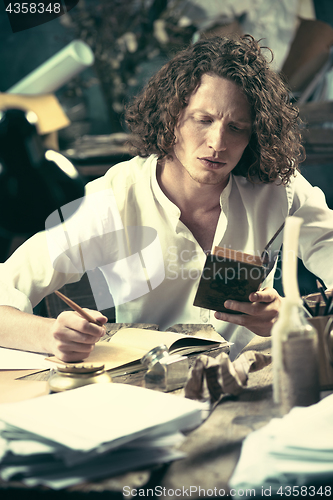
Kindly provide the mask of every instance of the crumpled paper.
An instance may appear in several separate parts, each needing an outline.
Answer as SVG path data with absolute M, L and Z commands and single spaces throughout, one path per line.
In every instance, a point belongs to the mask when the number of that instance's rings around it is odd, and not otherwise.
M 221 399 L 224 394 L 238 395 L 247 384 L 249 373 L 257 371 L 271 363 L 271 356 L 253 351 L 247 351 L 239 356 L 233 363 L 225 352 L 214 358 L 204 355 L 199 355 L 192 368 L 187 382 L 185 386 L 185 397 L 200 401 L 206 401 L 210 400 L 211 404 L 217 404 Z

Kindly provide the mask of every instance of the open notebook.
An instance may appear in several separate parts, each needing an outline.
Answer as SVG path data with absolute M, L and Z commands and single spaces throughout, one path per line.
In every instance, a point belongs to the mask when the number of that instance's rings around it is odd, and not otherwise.
M 144 368 L 140 360 L 148 351 L 162 344 L 166 344 L 170 354 L 176 354 L 187 355 L 214 349 L 224 348 L 222 349 L 228 353 L 230 344 L 221 336 L 220 341 L 207 338 L 176 333 L 137 328 L 124 328 L 117 331 L 108 342 L 104 341 L 97 343 L 94 349 L 84 361 L 80 362 L 74 362 L 75 366 L 88 365 L 99 365 L 104 364 L 106 370 L 110 370 L 113 373 L 130 373 Z M 60 365 L 69 364 L 61 361 L 54 356 L 47 358 L 47 360 Z

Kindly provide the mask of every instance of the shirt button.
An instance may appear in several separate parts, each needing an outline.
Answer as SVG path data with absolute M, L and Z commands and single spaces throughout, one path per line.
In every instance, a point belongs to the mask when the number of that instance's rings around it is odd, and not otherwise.
M 209 310 L 201 308 L 200 311 L 200 318 L 203 323 L 207 323 L 209 319 Z

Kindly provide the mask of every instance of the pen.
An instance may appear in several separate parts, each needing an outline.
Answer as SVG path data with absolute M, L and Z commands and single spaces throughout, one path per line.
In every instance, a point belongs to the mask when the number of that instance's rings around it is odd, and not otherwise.
M 73 301 L 60 292 L 58 291 L 53 292 L 61 299 L 70 307 L 75 311 L 79 313 L 82 317 L 91 323 L 104 327 L 104 325 L 100 322 L 99 321 L 94 319 L 91 315 L 84 310 L 77 304 Z
M 325 305 L 327 305 L 328 299 L 325 293 L 324 288 L 321 283 L 320 283 L 318 279 L 316 280 L 317 288 L 321 294 L 322 297 L 325 303 Z
M 331 294 L 328 298 L 325 308 L 323 316 L 324 314 L 324 316 L 328 315 L 331 308 L 332 300 L 333 298 Z

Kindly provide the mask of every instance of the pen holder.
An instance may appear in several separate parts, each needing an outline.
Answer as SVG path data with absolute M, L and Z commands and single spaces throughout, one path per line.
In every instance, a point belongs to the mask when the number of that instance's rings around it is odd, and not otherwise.
M 52 393 L 61 392 L 91 384 L 100 383 L 111 383 L 112 381 L 111 377 L 104 369 L 104 365 L 96 366 L 84 366 L 80 367 L 67 365 L 63 367 L 57 367 L 55 371 L 51 375 L 48 382 L 50 392 Z
M 328 390 L 333 389 L 333 315 L 328 316 L 319 316 L 308 318 L 308 320 L 316 330 L 318 335 L 319 367 L 319 382 L 321 390 Z
M 161 345 L 154 348 L 141 358 L 141 363 L 148 368 L 144 377 L 145 387 L 165 392 L 173 391 L 184 386 L 187 380 L 189 367 L 188 358 L 186 357 L 174 354 L 170 355 L 166 346 L 165 345 Z

